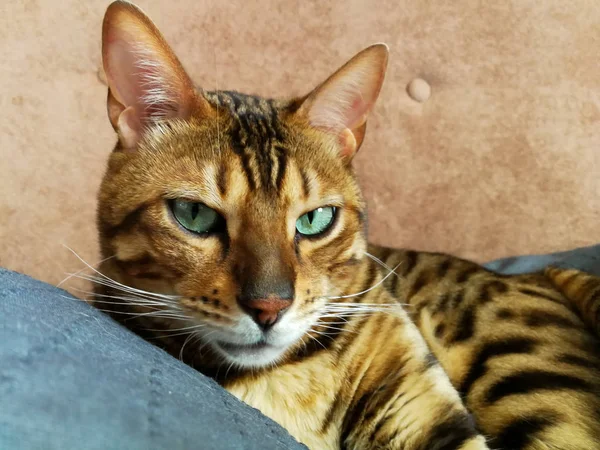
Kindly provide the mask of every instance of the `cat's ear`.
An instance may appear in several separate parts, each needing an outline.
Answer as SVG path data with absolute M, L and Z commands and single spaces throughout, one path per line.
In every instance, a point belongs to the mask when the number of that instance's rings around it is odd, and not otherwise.
M 197 94 L 192 82 L 179 61 L 154 24 L 139 8 L 125 1 L 115 1 L 108 8 L 105 14 L 103 25 L 102 46 L 103 65 L 109 87 L 107 106 L 109 118 L 124 148 L 131 149 L 136 147 L 147 127 L 161 120 L 176 118 L 188 118 L 199 109 L 206 108 L 207 103 L 202 96 Z
M 366 119 L 374 105 L 381 89 L 386 71 L 389 51 L 387 45 L 382 43 L 370 46 L 356 55 L 307 96 L 297 113 L 304 115 L 312 126 L 333 134 L 339 139 L 342 155 L 351 159 L 362 143 L 366 129 Z

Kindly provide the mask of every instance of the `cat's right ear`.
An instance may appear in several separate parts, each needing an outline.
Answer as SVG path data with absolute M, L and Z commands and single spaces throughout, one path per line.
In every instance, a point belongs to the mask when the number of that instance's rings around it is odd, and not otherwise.
M 367 117 L 373 107 L 381 89 L 386 71 L 389 51 L 386 44 L 380 43 L 368 47 L 356 55 L 308 95 L 304 100 L 297 113 L 304 117 L 311 126 L 324 131 L 332 135 L 339 141 L 340 153 L 343 157 L 351 159 L 359 148 L 362 143 L 365 134 Z
M 193 84 L 183 67 L 152 21 L 136 6 L 125 1 L 115 1 L 108 8 L 105 14 L 103 25 L 102 46 L 103 65 L 109 87 L 107 106 L 109 118 L 113 127 L 117 131 L 122 147 L 126 149 L 135 149 L 147 128 L 160 121 L 176 118 L 187 119 L 193 114 L 207 112 L 210 107 L 204 98 L 197 94 Z

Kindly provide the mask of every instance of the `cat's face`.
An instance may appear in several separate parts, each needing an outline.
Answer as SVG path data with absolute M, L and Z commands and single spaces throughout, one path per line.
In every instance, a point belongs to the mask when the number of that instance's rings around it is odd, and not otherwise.
M 109 115 L 120 141 L 112 155 L 99 195 L 98 220 L 103 256 L 112 258 L 104 265 L 117 280 L 134 288 L 170 296 L 155 297 L 157 304 L 131 305 L 150 312 L 152 307 L 171 310 L 175 319 L 162 327 L 189 329 L 222 358 L 241 367 L 259 367 L 272 364 L 313 336 L 332 313 L 329 305 L 346 293 L 365 254 L 365 208 L 349 161 L 363 140 L 366 116 L 380 89 L 387 56 L 386 46 L 374 46 L 361 53 L 307 97 L 290 101 L 272 101 L 230 92 L 204 93 L 195 92 L 187 76 L 152 24 L 138 9 L 119 1 L 110 6 L 104 22 L 103 53 L 109 87 Z

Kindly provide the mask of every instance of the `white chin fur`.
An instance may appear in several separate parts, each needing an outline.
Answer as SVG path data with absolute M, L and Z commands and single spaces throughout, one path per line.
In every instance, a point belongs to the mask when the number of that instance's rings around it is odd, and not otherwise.
M 259 348 L 237 349 L 234 350 L 221 348 L 218 343 L 213 342 L 211 347 L 224 357 L 226 361 L 240 368 L 259 368 L 269 366 L 276 364 L 286 351 L 288 347 L 279 347 L 267 346 Z
M 249 317 L 244 317 L 231 329 L 230 333 L 225 334 L 221 331 L 211 334 L 209 345 L 229 363 L 241 368 L 259 368 L 274 365 L 283 357 L 287 350 L 299 340 L 307 332 L 311 325 L 310 321 L 299 322 L 294 318 L 295 314 L 291 312 L 283 317 L 265 336 L 258 327 Z M 266 345 L 258 346 L 251 345 L 262 339 Z

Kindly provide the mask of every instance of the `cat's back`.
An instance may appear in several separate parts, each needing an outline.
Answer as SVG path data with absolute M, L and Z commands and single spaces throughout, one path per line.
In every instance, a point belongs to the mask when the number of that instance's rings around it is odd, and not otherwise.
M 597 437 L 600 433 L 600 340 L 586 325 L 574 305 L 542 274 L 506 276 L 489 271 L 474 263 L 447 255 L 371 247 L 369 251 L 389 267 L 400 264 L 397 271 L 400 276 L 386 280 L 386 286 L 405 307 L 476 418 L 481 430 L 494 438 L 490 443 L 492 447 L 518 449 L 550 448 L 567 449 L 600 449 Z

